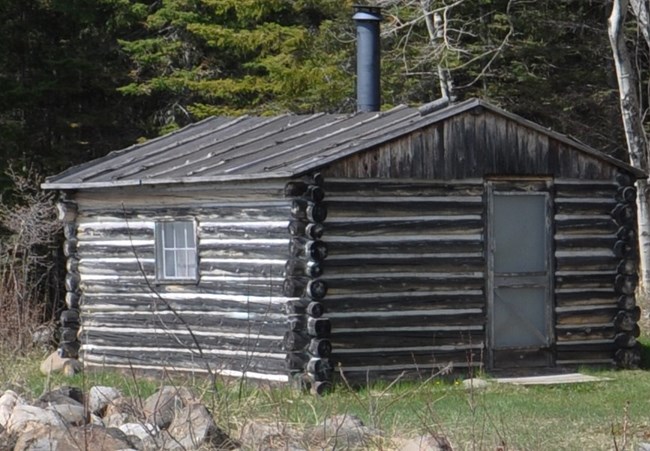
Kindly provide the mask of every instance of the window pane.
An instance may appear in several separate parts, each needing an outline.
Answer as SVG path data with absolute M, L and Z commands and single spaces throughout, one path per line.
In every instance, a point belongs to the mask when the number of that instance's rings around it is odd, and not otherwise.
M 172 250 L 164 250 L 164 273 L 165 277 L 169 277 L 171 278 L 176 277 L 177 273 L 176 269 L 177 265 L 175 252 Z
M 174 234 L 174 223 L 168 222 L 163 224 L 163 248 L 166 249 L 175 247 Z
M 187 232 L 187 223 L 176 223 L 175 226 L 175 247 L 181 249 L 187 247 L 187 238 L 186 240 Z

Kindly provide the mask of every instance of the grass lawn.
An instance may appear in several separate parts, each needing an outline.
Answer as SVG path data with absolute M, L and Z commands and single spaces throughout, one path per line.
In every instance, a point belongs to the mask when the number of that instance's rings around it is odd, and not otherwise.
M 302 429 L 317 424 L 330 415 L 348 413 L 360 416 L 367 425 L 383 429 L 387 434 L 387 440 L 376 445 L 376 449 L 394 449 L 390 437 L 409 436 L 431 432 L 447 436 L 456 450 L 521 450 L 605 450 L 620 449 L 635 450 L 638 442 L 650 441 L 650 371 L 606 371 L 584 370 L 588 374 L 610 378 L 611 381 L 551 386 L 517 386 L 493 383 L 483 390 L 466 391 L 458 380 L 433 379 L 424 383 L 398 382 L 391 385 L 384 383 L 357 390 L 340 386 L 332 393 L 320 398 L 285 388 L 258 387 L 235 382 L 207 384 L 203 376 L 177 378 L 172 382 L 192 386 L 200 393 L 214 414 L 218 424 L 235 436 L 244 422 L 253 418 L 269 422 L 279 422 Z M 48 379 L 40 374 L 37 367 L 44 356 L 34 354 L 27 357 L 0 356 L 0 389 L 13 389 L 29 397 L 38 397 L 46 388 L 66 384 L 88 389 L 91 385 L 113 385 L 130 395 L 146 397 L 157 389 L 161 383 L 171 384 L 171 380 L 161 381 L 111 372 L 82 374 L 70 379 L 59 376 Z

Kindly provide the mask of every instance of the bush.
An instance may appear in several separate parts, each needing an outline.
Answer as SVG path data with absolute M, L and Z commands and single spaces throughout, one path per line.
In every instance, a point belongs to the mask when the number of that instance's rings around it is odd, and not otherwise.
M 44 192 L 39 189 L 41 179 L 36 172 L 30 169 L 16 170 L 11 165 L 6 172 L 13 186 L 0 196 L 0 328 L 3 332 L 0 336 L 0 347 L 12 351 L 23 351 L 32 346 L 32 333 L 44 322 L 52 322 L 58 306 L 62 305 L 61 275 L 57 272 L 57 262 L 60 258 L 61 225 L 57 220 L 56 208 L 53 201 L 54 193 Z

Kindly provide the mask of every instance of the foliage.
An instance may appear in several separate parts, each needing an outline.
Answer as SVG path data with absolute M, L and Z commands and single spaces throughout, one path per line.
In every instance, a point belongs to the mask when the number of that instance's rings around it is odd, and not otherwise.
M 150 120 L 163 132 L 210 115 L 275 114 L 286 111 L 301 112 L 340 109 L 350 92 L 351 79 L 345 70 L 348 63 L 349 44 L 341 45 L 335 40 L 340 27 L 334 21 L 339 18 L 342 4 L 333 0 L 273 1 L 251 0 L 243 1 L 178 0 L 156 3 L 144 17 L 142 35 L 134 39 L 119 41 L 132 60 L 131 83 L 121 87 L 120 91 L 131 96 L 155 98 L 158 102 Z
M 7 173 L 13 184 L 13 190 L 0 199 L 0 233 L 4 237 L 0 242 L 0 328 L 3 332 L 0 336 L 0 348 L 21 351 L 31 346 L 31 335 L 42 322 L 53 318 L 56 309 L 61 303 L 61 282 L 55 265 L 57 252 L 55 250 L 60 244 L 59 233 L 62 225 L 57 221 L 53 198 L 53 193 L 46 193 L 38 189 L 40 178 L 33 170 L 24 170 L 20 171 L 10 168 Z

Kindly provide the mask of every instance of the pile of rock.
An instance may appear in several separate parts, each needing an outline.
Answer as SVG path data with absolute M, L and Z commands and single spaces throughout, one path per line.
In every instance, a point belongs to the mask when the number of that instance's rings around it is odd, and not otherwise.
M 235 449 L 239 445 L 218 427 L 206 406 L 186 388 L 166 386 L 145 400 L 125 398 L 118 390 L 110 387 L 96 386 L 91 388 L 87 396 L 76 388 L 64 387 L 47 393 L 31 404 L 11 390 L 5 391 L 0 398 L 0 449 L 12 449 L 16 451 L 63 450 L 113 451 L 118 450 L 170 450 Z
M 343 450 L 398 449 L 406 451 L 451 451 L 451 446 L 444 438 L 429 436 L 407 439 L 388 438 L 381 430 L 365 426 L 360 419 L 352 415 L 335 415 L 324 420 L 321 424 L 300 430 L 282 422 L 268 423 L 252 419 L 241 427 L 235 440 L 217 426 L 208 409 L 191 390 L 184 387 L 165 386 L 148 398 L 144 399 L 126 397 L 115 388 L 104 386 L 93 386 L 86 395 L 78 388 L 62 387 L 49 392 L 30 403 L 13 391 L 7 390 L 0 397 L 0 450 L 31 451 L 119 451 L 196 450 L 287 450 L 298 451 L 332 449 Z

